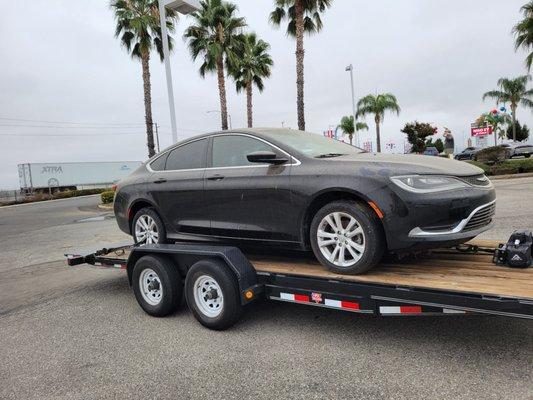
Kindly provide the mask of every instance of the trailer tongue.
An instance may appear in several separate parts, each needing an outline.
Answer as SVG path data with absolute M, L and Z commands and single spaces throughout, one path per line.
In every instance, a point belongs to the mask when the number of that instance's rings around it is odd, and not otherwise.
M 177 306 L 161 306 L 150 299 L 162 295 L 160 301 L 165 305 L 165 295 L 173 297 L 185 295 L 188 304 L 196 318 L 207 327 L 214 329 L 225 329 L 237 321 L 244 305 L 260 297 L 281 301 L 335 309 L 356 313 L 379 315 L 441 315 L 479 313 L 533 319 L 533 268 L 515 269 L 493 264 L 492 254 L 473 254 L 450 250 L 442 250 L 415 260 L 384 262 L 365 275 L 339 275 L 328 271 L 311 258 L 279 256 L 275 257 L 253 254 L 246 256 L 237 247 L 181 243 L 172 245 L 121 246 L 82 255 L 67 255 L 68 264 L 72 266 L 86 263 L 98 266 L 125 269 L 141 306 L 151 315 L 162 316 L 174 311 Z M 477 241 L 476 245 L 497 249 L 495 243 Z M 153 289 L 163 287 L 162 293 Z M 151 275 L 143 274 L 147 270 L 151 271 Z

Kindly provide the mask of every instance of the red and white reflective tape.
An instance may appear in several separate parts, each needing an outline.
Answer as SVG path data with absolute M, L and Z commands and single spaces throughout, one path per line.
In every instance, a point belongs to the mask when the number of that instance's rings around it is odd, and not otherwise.
M 422 313 L 422 307 L 420 306 L 380 306 L 379 309 L 381 314 L 415 314 Z
M 324 301 L 324 305 L 330 307 L 339 309 L 352 310 L 360 310 L 360 306 L 359 303 L 346 301 L 333 300 L 329 299 L 325 299 Z
M 280 300 L 304 303 L 308 303 L 315 304 L 337 309 L 356 311 L 360 310 L 360 305 L 356 302 L 338 300 L 328 299 L 322 299 L 322 295 L 318 293 L 313 293 L 311 297 L 307 295 L 300 294 L 284 293 L 280 293 Z
M 284 293 L 280 293 L 280 299 L 285 300 L 297 302 L 310 302 L 310 300 L 309 296 L 305 295 L 298 294 Z
M 395 315 L 418 314 L 422 314 L 426 312 L 429 313 L 435 313 L 435 311 L 424 311 L 422 306 L 410 305 L 404 305 L 402 306 L 380 306 L 379 309 L 380 313 L 386 315 Z M 441 313 L 450 314 L 464 314 L 467 312 L 458 310 L 448 309 L 443 308 Z

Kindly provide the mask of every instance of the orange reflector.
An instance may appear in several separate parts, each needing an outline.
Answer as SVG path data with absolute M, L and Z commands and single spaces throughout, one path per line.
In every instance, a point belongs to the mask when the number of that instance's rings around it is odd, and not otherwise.
M 384 215 L 382 212 L 374 202 L 370 201 L 368 203 L 376 213 L 379 218 L 382 219 L 383 219 Z
M 247 290 L 245 293 L 245 298 L 248 300 L 252 299 L 254 294 L 252 290 Z

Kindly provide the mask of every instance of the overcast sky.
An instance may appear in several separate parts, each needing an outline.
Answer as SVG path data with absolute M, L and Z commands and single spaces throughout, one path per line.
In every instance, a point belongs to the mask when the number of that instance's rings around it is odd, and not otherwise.
M 383 143 L 393 140 L 403 149 L 403 135 L 399 131 L 405 123 L 414 119 L 452 128 L 458 147 L 463 147 L 471 123 L 478 115 L 495 105 L 481 102 L 483 92 L 496 88 L 497 78 L 524 74 L 524 54 L 514 52 L 511 30 L 520 17 L 519 8 L 526 0 L 376 0 L 336 0 L 323 17 L 324 29 L 319 35 L 305 38 L 305 90 L 307 130 L 321 132 L 337 124 L 342 116 L 351 113 L 351 95 L 346 65 L 353 63 L 356 68 L 356 91 L 358 97 L 374 92 L 390 92 L 396 95 L 402 109 L 401 116 L 387 115 L 383 128 Z M 18 188 L 17 164 L 39 162 L 145 160 L 147 152 L 143 125 L 144 115 L 141 64 L 131 59 L 113 36 L 115 23 L 107 1 L 58 0 L 8 1 L 3 0 L 0 22 L 0 188 Z M 285 36 L 285 30 L 271 27 L 267 18 L 274 5 L 272 0 L 237 0 L 241 16 L 245 17 L 251 30 L 270 43 L 275 67 L 263 93 L 254 95 L 255 126 L 296 126 L 295 42 Z M 216 78 L 211 76 L 204 80 L 198 74 L 199 64 L 192 62 L 182 38 L 188 19 L 180 19 L 176 33 L 176 47 L 172 59 L 180 139 L 220 128 L 219 116 L 205 112 L 219 108 Z M 171 138 L 163 67 L 155 56 L 151 64 L 154 120 L 161 125 L 161 143 L 164 148 L 171 144 Z M 228 81 L 228 104 L 234 128 L 246 125 L 245 96 L 236 94 L 233 82 Z M 518 109 L 518 119 L 533 127 L 531 111 Z M 367 119 L 371 129 L 368 138 L 375 132 L 372 118 Z M 32 121 L 61 122 L 53 124 Z

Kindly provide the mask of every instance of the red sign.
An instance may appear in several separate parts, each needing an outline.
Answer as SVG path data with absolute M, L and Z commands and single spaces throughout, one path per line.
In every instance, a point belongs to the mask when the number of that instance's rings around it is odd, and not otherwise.
M 471 128 L 471 136 L 475 137 L 480 136 L 484 136 L 492 134 L 492 130 L 493 131 L 491 126 L 487 127 L 482 127 L 478 128 L 474 127 Z

